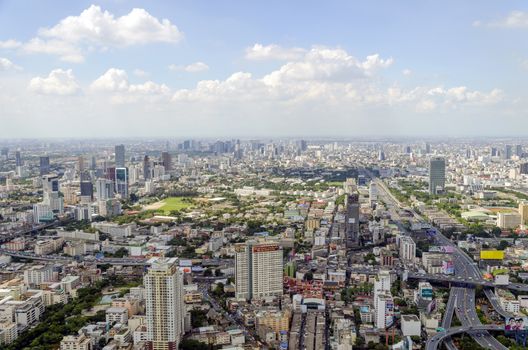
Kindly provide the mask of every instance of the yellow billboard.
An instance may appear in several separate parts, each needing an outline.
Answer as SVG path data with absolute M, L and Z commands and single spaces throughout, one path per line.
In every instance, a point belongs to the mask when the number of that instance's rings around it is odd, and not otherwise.
M 504 251 L 492 250 L 481 250 L 480 255 L 480 259 L 485 260 L 503 260 L 504 258 Z

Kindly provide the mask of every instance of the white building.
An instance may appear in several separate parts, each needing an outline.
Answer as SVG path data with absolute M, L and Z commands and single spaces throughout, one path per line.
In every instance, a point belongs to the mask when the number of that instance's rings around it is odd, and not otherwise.
M 419 319 L 416 315 L 402 315 L 401 318 L 401 329 L 403 336 L 421 336 L 421 323 Z
M 29 286 L 39 286 L 43 283 L 53 281 L 53 269 L 51 265 L 35 265 L 37 266 L 32 266 L 24 271 L 24 283 Z
M 283 293 L 283 253 L 282 249 L 277 243 L 249 241 L 235 245 L 235 277 L 236 297 L 243 299 L 258 299 L 271 296 L 281 296 Z
M 400 240 L 400 259 L 405 262 L 412 262 L 415 260 L 416 254 L 416 245 L 412 238 L 408 236 L 403 236 Z
M 502 229 L 510 229 L 517 228 L 521 223 L 521 216 L 519 213 L 509 212 L 499 212 L 497 215 L 497 226 L 501 228 Z
M 60 350 L 91 350 L 93 349 L 91 340 L 83 334 L 77 336 L 75 335 L 70 335 L 63 337 L 63 338 L 60 344 Z
M 177 349 L 184 331 L 185 308 L 183 294 L 183 275 L 179 270 L 176 258 L 165 259 L 159 258 L 154 258 L 149 261 L 151 264 L 147 273 L 144 277 L 144 284 L 146 291 L 147 338 L 150 350 L 162 350 Z
M 109 324 L 119 323 L 120 324 L 126 324 L 128 320 L 128 309 L 124 307 L 111 307 L 106 310 L 106 323 Z

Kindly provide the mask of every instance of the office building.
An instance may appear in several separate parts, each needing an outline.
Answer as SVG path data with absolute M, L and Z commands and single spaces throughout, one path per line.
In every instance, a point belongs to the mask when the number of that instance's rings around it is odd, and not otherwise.
M 121 196 L 120 197 L 125 199 L 128 198 L 129 194 L 128 169 L 126 168 L 116 168 L 115 171 L 115 185 L 116 193 Z
M 78 335 L 72 335 L 64 336 L 60 344 L 60 350 L 91 350 L 94 348 L 92 342 L 90 338 L 83 334 Z
M 520 166 L 520 174 L 528 174 L 528 162 L 524 162 L 526 163 L 521 163 Z
M 41 176 L 46 175 L 50 173 L 50 161 L 48 156 L 41 156 L 40 159 L 40 163 L 39 167 L 40 173 Z
M 348 247 L 359 244 L 359 210 L 360 206 L 359 201 L 359 193 L 354 193 L 348 194 L 348 192 L 345 196 L 346 202 L 346 212 L 345 217 L 346 223 L 345 227 L 346 241 L 347 248 Z
M 115 167 L 118 168 L 124 168 L 125 166 L 125 146 L 121 144 L 122 145 L 116 145 L 115 148 Z
M 64 210 L 64 201 L 62 196 L 60 196 L 59 189 L 59 180 L 58 176 L 46 175 L 42 177 L 43 191 L 43 200 L 41 204 L 48 205 L 52 212 L 56 214 L 63 214 Z
M 90 181 L 81 181 L 80 185 L 81 195 L 81 200 L 86 199 L 84 200 L 91 201 L 93 200 L 93 183 Z
M 444 191 L 445 189 L 446 174 L 445 163 L 445 159 L 442 157 L 431 157 L 429 164 L 429 193 L 435 195 Z
M 507 160 L 511 159 L 512 155 L 512 146 L 510 145 L 505 145 L 502 154 L 502 158 L 506 160 Z
M 519 157 L 519 158 L 523 157 L 523 149 L 522 145 L 516 145 L 515 148 L 515 155 Z
M 237 298 L 249 300 L 252 299 L 260 299 L 273 296 L 281 296 L 283 293 L 283 253 L 282 248 L 276 243 L 266 242 L 249 241 L 245 243 L 235 244 L 235 293 Z
M 162 152 L 161 156 L 161 160 L 166 171 L 171 171 L 172 169 L 172 158 L 169 152 Z
M 147 273 L 144 277 L 144 282 L 146 297 L 146 313 L 147 335 L 148 348 L 152 350 L 173 350 L 178 349 L 179 343 L 184 332 L 185 307 L 183 293 L 183 274 L 178 270 L 177 258 L 153 258 Z
M 150 159 L 147 154 L 144 156 L 143 165 L 143 176 L 144 180 L 149 180 L 151 177 L 151 166 Z
M 112 180 L 106 179 L 97 179 L 96 182 L 96 187 L 97 199 L 100 201 L 105 201 L 109 199 L 114 198 L 114 183 Z
M 21 153 L 20 151 L 16 151 L 15 153 L 15 157 L 16 167 L 19 167 L 23 165 L 22 159 L 21 157 Z

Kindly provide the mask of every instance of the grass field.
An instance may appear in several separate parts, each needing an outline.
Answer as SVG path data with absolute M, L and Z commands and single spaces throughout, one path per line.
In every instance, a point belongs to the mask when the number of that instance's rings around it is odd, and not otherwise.
M 330 186 L 333 186 L 338 187 L 343 186 L 343 182 L 337 181 L 330 181 L 326 183 Z
M 185 198 L 183 197 L 170 197 L 162 201 L 163 205 L 158 208 L 166 212 L 169 212 L 173 210 L 179 210 L 187 208 L 191 206 L 192 204 L 183 200 Z

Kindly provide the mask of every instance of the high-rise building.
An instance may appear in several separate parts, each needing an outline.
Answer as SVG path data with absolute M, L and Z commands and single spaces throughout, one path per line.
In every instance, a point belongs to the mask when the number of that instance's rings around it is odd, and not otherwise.
M 162 152 L 161 157 L 161 159 L 166 171 L 171 171 L 172 169 L 172 160 L 171 156 L 169 152 Z
M 104 201 L 109 199 L 114 198 L 114 184 L 112 180 L 104 179 L 97 179 L 96 182 L 96 187 L 97 199 L 100 201 Z
M 115 185 L 116 193 L 120 195 L 122 199 L 123 198 L 128 198 L 129 194 L 128 168 L 116 168 L 115 171 Z
M 429 143 L 425 143 L 425 152 L 426 154 L 430 154 L 431 152 L 431 147 Z
M 375 311 L 374 318 L 375 327 L 379 329 L 384 329 L 388 327 L 393 323 L 394 313 L 394 302 L 390 291 L 391 281 L 391 277 L 388 271 L 383 270 L 379 272 L 374 283 L 374 307 Z
M 516 145 L 515 148 L 515 155 L 519 157 L 520 159 L 523 155 L 523 149 L 522 145 Z
M 143 165 L 143 176 L 144 180 L 147 180 L 151 178 L 151 166 L 150 159 L 148 155 L 146 155 L 144 156 Z
M 504 150 L 502 154 L 502 158 L 506 160 L 509 160 L 512 156 L 512 146 L 510 145 L 505 145 L 504 148 Z
M 446 173 L 445 166 L 445 159 L 442 157 L 431 157 L 429 164 L 429 193 L 435 195 L 445 190 Z
M 345 196 L 345 205 L 346 209 L 345 218 L 345 226 L 346 246 L 350 247 L 359 243 L 359 195 L 357 191 L 357 184 L 355 180 L 356 179 L 348 178 L 344 184 Z
M 378 156 L 378 160 L 380 161 L 384 161 L 386 159 L 384 151 L 380 150 Z
M 39 164 L 40 175 L 46 175 L 50 173 L 50 161 L 48 156 L 41 156 L 40 159 L 40 166 Z
M 144 277 L 144 283 L 146 294 L 146 315 L 148 348 L 151 350 L 177 350 L 184 331 L 185 307 L 184 303 L 183 286 L 183 279 L 182 272 L 179 271 L 176 258 L 154 258 L 150 261 L 151 265 Z
M 409 236 L 403 236 L 400 240 L 400 259 L 401 259 L 405 262 L 413 262 L 416 256 L 416 245 L 412 238 Z
M 81 181 L 80 183 L 81 197 L 84 197 L 86 200 L 91 201 L 93 200 L 93 183 L 90 181 Z
M 121 145 L 116 145 L 115 148 L 115 167 L 118 168 L 124 168 L 125 166 L 125 147 L 122 143 Z
M 17 167 L 22 166 L 23 164 L 21 157 L 21 152 L 17 150 L 15 153 L 16 168 Z
M 283 253 L 282 249 L 277 243 L 267 242 L 249 241 L 245 243 L 240 243 L 235 245 L 235 285 L 236 297 L 248 300 L 253 299 L 261 299 L 265 297 L 276 296 L 281 296 L 283 293 Z
M 491 147 L 490 152 L 490 156 L 493 157 L 498 155 L 498 151 L 496 147 Z
M 528 162 L 524 162 L 526 163 L 521 163 L 520 166 L 520 174 L 528 174 Z

